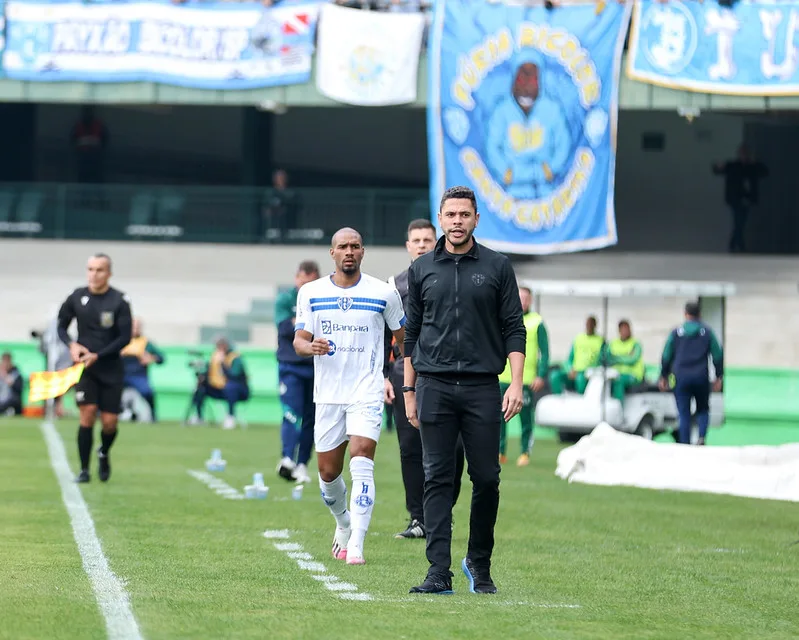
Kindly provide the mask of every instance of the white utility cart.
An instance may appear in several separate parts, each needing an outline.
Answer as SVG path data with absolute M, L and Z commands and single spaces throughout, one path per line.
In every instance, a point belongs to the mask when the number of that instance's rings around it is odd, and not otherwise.
M 567 391 L 557 395 L 551 394 L 545 395 L 538 400 L 535 413 L 535 425 L 556 429 L 562 442 L 572 442 L 589 433 L 602 421 L 621 431 L 636 434 L 648 440 L 663 432 L 676 433 L 678 426 L 678 417 L 673 392 L 660 392 L 656 380 L 646 380 L 640 386 L 628 391 L 623 403 L 611 396 L 611 381 L 619 374 L 611 368 L 603 366 L 587 371 L 588 383 L 583 394 Z M 602 312 L 601 325 L 604 337 L 607 342 L 609 300 L 630 297 L 649 299 L 676 297 L 689 301 L 699 301 L 702 311 L 702 321 L 712 328 L 721 344 L 725 345 L 725 316 L 726 298 L 735 294 L 735 287 L 732 283 L 713 282 L 621 280 L 617 281 L 545 281 L 523 280 L 519 283 L 533 290 L 535 308 L 546 319 L 546 298 L 556 296 L 569 296 L 602 299 Z M 710 410 L 710 427 L 717 427 L 724 423 L 724 391 L 711 393 Z M 692 427 L 692 441 L 696 441 L 698 431 L 695 423 Z M 672 321 L 675 327 L 681 322 L 682 316 L 677 314 Z M 712 365 L 710 370 L 711 380 L 715 377 Z M 659 367 L 660 352 L 655 356 Z M 655 358 L 649 354 L 652 365 Z M 663 343 L 668 339 L 664 332 Z

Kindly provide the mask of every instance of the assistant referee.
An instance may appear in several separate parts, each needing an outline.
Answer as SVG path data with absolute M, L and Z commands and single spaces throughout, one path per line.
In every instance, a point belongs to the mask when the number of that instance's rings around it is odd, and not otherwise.
M 515 274 L 508 258 L 474 241 L 473 232 L 479 220 L 474 192 L 466 187 L 452 187 L 443 194 L 437 219 L 443 232 L 433 251 L 416 259 L 408 270 L 408 300 L 406 311 L 404 398 L 409 423 L 420 428 L 425 473 L 424 513 L 427 536 L 428 575 L 423 583 L 411 589 L 411 593 L 451 593 L 451 523 L 456 441 L 460 433 L 473 486 L 468 552 L 461 565 L 474 593 L 497 593 L 490 572 L 499 499 L 499 448 L 501 415 L 507 420 L 519 413 L 523 403 L 523 374 L 526 333 Z M 503 400 L 497 379 L 509 359 L 512 378 Z
M 98 450 L 99 478 L 104 482 L 109 479 L 111 471 L 109 451 L 116 437 L 124 382 L 124 367 L 120 352 L 132 339 L 132 316 L 129 300 L 125 294 L 109 285 L 112 268 L 111 257 L 100 253 L 90 257 L 87 266 L 88 286 L 75 289 L 61 306 L 58 317 L 58 336 L 69 347 L 72 361 L 86 365 L 84 371 L 75 388 L 75 394 L 80 413 L 80 426 L 77 437 L 81 468 L 75 482 L 84 483 L 90 481 L 89 467 L 93 438 L 93 429 L 99 409 L 102 427 L 101 444 Z M 74 343 L 67 332 L 73 319 L 77 319 L 78 335 Z

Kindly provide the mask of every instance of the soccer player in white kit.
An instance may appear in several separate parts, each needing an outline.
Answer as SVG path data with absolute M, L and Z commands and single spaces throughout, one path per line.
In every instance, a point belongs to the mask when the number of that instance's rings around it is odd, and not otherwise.
M 337 522 L 332 549 L 333 557 L 354 565 L 364 564 L 363 547 L 375 500 L 374 457 L 382 426 L 384 382 L 383 377 L 384 329 L 387 324 L 399 343 L 403 345 L 405 316 L 400 296 L 393 285 L 361 272 L 360 267 L 364 254 L 363 238 L 355 229 L 343 228 L 333 235 L 330 252 L 336 267 L 334 273 L 304 285 L 299 289 L 296 311 L 294 347 L 298 355 L 314 358 L 314 400 L 316 407 L 314 437 L 322 498 Z M 350 471 L 352 486 L 348 510 L 346 485 L 342 475 L 348 441 L 350 452 Z

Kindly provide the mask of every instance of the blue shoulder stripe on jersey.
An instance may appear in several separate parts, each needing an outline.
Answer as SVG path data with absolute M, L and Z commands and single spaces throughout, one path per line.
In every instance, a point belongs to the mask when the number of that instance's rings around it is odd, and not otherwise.
M 359 310 L 373 311 L 376 313 L 383 313 L 384 309 L 376 305 L 362 304 L 354 304 L 348 309 Z M 311 307 L 311 312 L 330 310 L 341 310 L 338 304 L 319 304 Z
M 357 297 L 353 297 L 353 302 L 358 303 L 363 303 L 374 304 L 382 307 L 386 307 L 388 301 L 381 299 L 367 298 Z
M 309 302 L 311 303 L 309 304 L 323 303 L 338 302 L 336 301 L 340 298 L 338 297 L 326 297 L 322 298 L 310 298 Z
M 399 326 L 402 327 L 406 324 L 407 318 L 406 320 L 406 316 L 403 316 L 399 322 Z
M 299 323 L 297 324 L 296 324 L 294 329 L 296 333 L 296 331 L 303 330 L 305 326 L 305 323 Z

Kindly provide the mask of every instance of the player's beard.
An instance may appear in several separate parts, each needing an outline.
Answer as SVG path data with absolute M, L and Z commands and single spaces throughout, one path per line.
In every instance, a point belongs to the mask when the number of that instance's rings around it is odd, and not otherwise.
M 460 246 L 468 244 L 473 235 L 474 230 L 463 230 L 464 234 L 462 237 L 458 238 L 450 235 L 451 231 L 445 233 L 448 240 L 452 246 Z
M 346 266 L 342 264 L 341 271 L 344 274 L 350 276 L 356 274 L 358 271 L 359 267 L 357 263 L 353 263 L 352 265 L 346 265 Z

